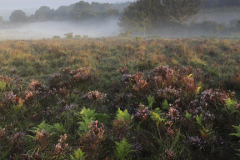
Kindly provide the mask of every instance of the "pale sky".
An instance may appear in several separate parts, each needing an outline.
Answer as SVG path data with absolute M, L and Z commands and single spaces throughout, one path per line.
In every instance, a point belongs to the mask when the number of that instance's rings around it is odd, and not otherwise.
M 15 10 L 20 9 L 37 8 L 37 9 L 40 8 L 42 6 L 48 6 L 52 8 L 57 9 L 59 6 L 64 5 L 69 5 L 80 1 L 82 0 L 0 0 L 0 10 Z M 130 1 L 134 1 L 132 0 L 83 0 L 86 2 L 95 2 L 104 3 L 108 2 L 109 3 L 123 2 Z

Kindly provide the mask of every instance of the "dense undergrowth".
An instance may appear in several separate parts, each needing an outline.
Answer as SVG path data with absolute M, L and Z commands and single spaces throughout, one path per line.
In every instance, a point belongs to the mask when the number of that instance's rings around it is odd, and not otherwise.
M 0 41 L 0 62 L 1 66 L 0 91 L 0 159 L 99 159 L 160 159 L 164 160 L 183 159 L 238 159 L 237 153 L 240 146 L 239 140 L 240 106 L 239 102 L 240 98 L 240 55 L 240 39 L 149 39 L 143 40 L 139 37 L 134 39 L 102 38 L 96 39 L 52 39 L 21 41 Z

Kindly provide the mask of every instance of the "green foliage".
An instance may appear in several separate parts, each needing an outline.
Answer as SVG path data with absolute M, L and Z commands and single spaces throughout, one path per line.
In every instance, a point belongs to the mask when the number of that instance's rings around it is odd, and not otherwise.
M 60 134 L 64 134 L 66 132 L 63 125 L 59 124 L 60 123 L 55 123 L 52 128 L 56 131 L 56 134 L 57 132 L 60 136 Z
M 80 113 L 80 114 L 82 117 L 83 121 L 77 123 L 80 124 L 79 130 L 82 131 L 86 132 L 89 131 L 89 127 L 88 129 L 89 123 L 93 120 L 95 120 L 95 114 L 96 116 L 95 111 L 96 110 L 87 109 L 84 107 Z
M 3 91 L 6 89 L 6 82 L 4 81 L 0 81 L 0 90 Z
M 99 122 L 106 123 L 108 122 L 111 117 L 105 113 L 103 114 L 97 114 L 95 115 L 95 119 L 99 121 Z
M 38 127 L 33 127 L 33 128 L 32 130 L 28 130 L 34 133 L 38 130 L 40 132 L 43 130 L 48 132 L 49 133 L 51 134 L 49 135 L 54 135 L 57 133 L 53 131 L 57 131 L 59 133 L 60 133 L 59 131 L 61 131 L 62 126 L 59 126 L 58 123 L 55 127 L 46 123 L 44 120 L 43 122 L 38 125 L 36 126 Z M 36 139 L 36 136 L 30 136 L 31 138 Z
M 79 148 L 79 149 L 74 151 L 74 156 L 70 155 L 71 159 L 74 160 L 85 160 L 86 157 L 85 156 L 83 151 Z
M 155 101 L 154 97 L 150 96 L 148 98 L 147 96 L 148 102 L 148 107 L 152 109 L 152 105 L 157 102 Z
M 232 112 L 234 112 L 236 108 L 237 103 L 238 102 L 233 100 L 233 99 L 228 98 L 226 101 L 226 103 L 227 109 L 228 109 Z
M 167 100 L 166 98 L 162 104 L 162 108 L 166 110 L 168 110 L 170 107 Z
M 191 119 L 191 116 L 193 116 L 189 113 L 187 111 L 185 116 L 187 119 Z
M 116 117 L 118 120 L 121 119 L 125 121 L 127 121 L 131 120 L 131 117 L 126 108 L 124 111 L 124 112 L 120 110 L 120 109 L 119 107 L 117 113 Z
M 236 137 L 240 138 L 240 123 L 239 126 L 235 126 L 233 125 L 231 126 L 235 128 L 237 133 L 231 133 L 230 135 L 236 136 Z
M 162 114 L 163 116 L 163 114 L 159 108 L 157 108 L 153 111 L 150 111 L 150 116 L 153 121 L 156 121 L 157 125 L 161 122 L 164 122 L 165 120 L 166 119 L 162 119 L 161 116 Z
M 131 152 L 135 150 L 131 150 L 129 149 L 133 146 L 131 144 L 127 142 L 126 138 L 123 138 L 121 142 L 119 143 L 120 142 L 115 142 L 116 146 L 115 155 L 115 157 L 121 160 L 125 160 L 126 156 Z
M 49 125 L 44 121 L 38 125 L 36 126 L 38 127 L 33 127 L 34 130 L 39 130 L 40 131 L 44 130 L 49 132 L 52 131 L 53 127 L 52 125 Z
M 240 123 L 239 126 L 236 126 L 232 125 L 236 130 L 237 133 L 231 133 L 230 135 L 236 136 L 236 137 L 240 138 Z M 240 153 L 240 149 L 238 149 L 236 150 Z M 237 154 L 239 156 L 240 158 L 240 154 Z M 240 141 L 239 140 L 239 142 L 240 142 Z
M 202 112 L 199 116 L 198 114 L 196 118 L 197 124 L 199 124 L 201 126 L 202 126 L 202 122 L 203 118 Z

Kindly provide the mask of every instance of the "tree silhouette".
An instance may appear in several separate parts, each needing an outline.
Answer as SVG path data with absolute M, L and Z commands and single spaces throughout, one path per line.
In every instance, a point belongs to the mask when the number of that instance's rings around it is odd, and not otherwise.
M 202 4 L 202 0 L 162 0 L 162 4 L 163 3 L 165 8 L 165 12 L 167 16 L 166 19 L 170 21 L 182 24 L 184 24 L 187 20 L 191 18 L 200 11 L 200 8 Z
M 11 22 L 16 23 L 20 22 L 24 22 L 28 21 L 28 17 L 26 16 L 25 12 L 24 12 L 21 10 L 16 10 L 12 12 L 9 18 Z
M 120 16 L 118 25 L 125 31 L 130 30 L 136 32 L 143 32 L 144 36 L 145 36 L 146 29 L 150 27 L 160 23 L 164 18 L 163 6 L 159 0 L 140 0 L 136 2 L 127 7 L 122 15 Z

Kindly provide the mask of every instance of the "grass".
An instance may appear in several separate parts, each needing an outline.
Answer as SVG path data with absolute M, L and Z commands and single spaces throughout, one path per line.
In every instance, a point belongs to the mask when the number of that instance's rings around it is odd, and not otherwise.
M 161 159 L 165 160 L 176 159 L 238 159 L 236 154 L 239 147 L 238 138 L 228 134 L 236 133 L 232 125 L 236 126 L 240 124 L 238 103 L 240 99 L 239 39 L 208 38 L 164 39 L 140 38 L 111 38 L 59 39 L 0 41 L 0 62 L 1 66 L 0 73 L 0 159 L 69 159 L 73 157 L 85 159 L 117 159 L 121 153 L 117 153 L 119 147 L 126 153 L 122 159 Z M 119 118 L 120 113 L 129 118 Z M 127 147 L 119 146 L 124 141 Z

